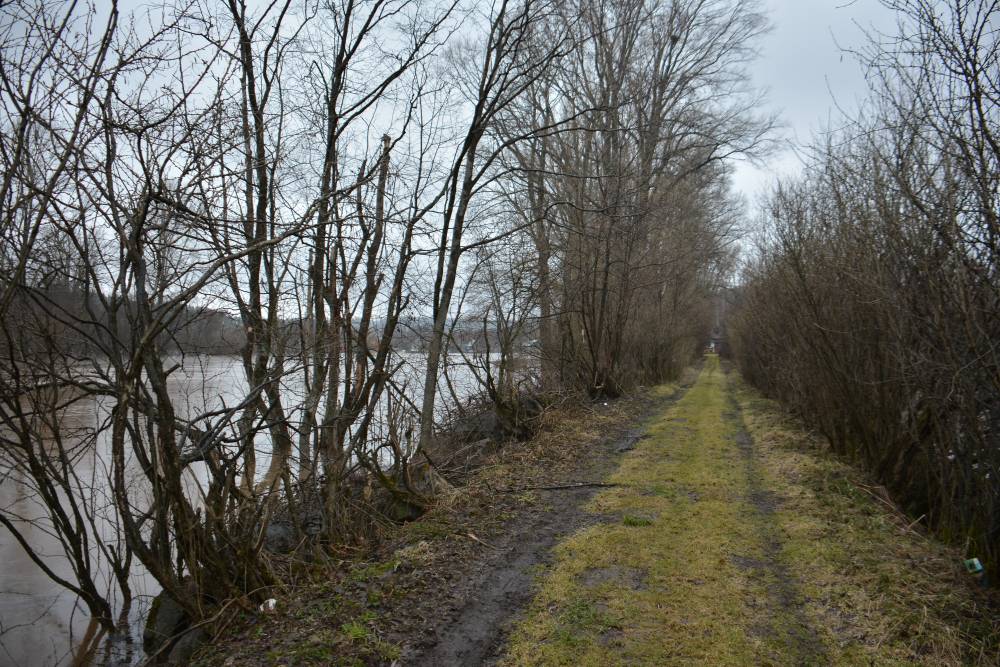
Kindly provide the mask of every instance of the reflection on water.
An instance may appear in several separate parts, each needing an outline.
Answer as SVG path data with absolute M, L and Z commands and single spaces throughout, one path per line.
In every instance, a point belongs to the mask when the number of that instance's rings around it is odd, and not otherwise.
M 76 644 L 88 634 L 89 614 L 73 593 L 54 583 L 30 558 L 5 528 L 0 527 L 0 665 L 34 666 L 69 664 Z M 73 403 L 61 415 L 60 430 L 68 441 L 68 433 L 89 444 L 75 460 L 74 472 L 86 488 L 87 502 L 102 539 L 113 542 L 120 539 L 114 517 L 113 502 L 105 481 L 109 472 L 110 448 L 109 435 L 102 427 L 110 415 L 111 399 L 91 398 Z M 178 416 L 186 419 L 204 412 L 237 405 L 245 396 L 246 384 L 239 358 L 218 356 L 189 356 L 168 360 L 167 368 L 178 362 L 183 366 L 170 376 L 170 390 Z M 111 665 L 130 665 L 142 660 L 141 623 L 152 597 L 160 591 L 157 583 L 134 561 L 130 581 L 134 597 L 127 636 L 102 639 L 95 662 Z M 45 516 L 29 481 L 12 474 L 0 479 L 0 506 L 6 514 L 28 519 L 41 519 Z M 54 574 L 74 582 L 73 571 L 49 525 L 44 520 L 22 526 L 25 537 Z M 407 395 L 417 403 L 420 399 L 422 360 L 418 355 L 409 355 L 400 377 L 407 382 Z M 301 376 L 289 375 L 282 383 L 289 405 L 288 418 L 293 421 L 299 417 L 303 387 Z M 467 396 L 476 386 L 471 371 L 461 369 L 452 375 L 452 384 L 461 396 Z M 185 481 L 192 498 L 196 498 L 202 469 L 196 463 Z M 267 469 L 270 453 L 262 436 L 257 449 L 258 474 Z M 106 568 L 98 579 L 105 592 L 116 590 Z M 129 494 L 140 499 L 145 487 L 135 482 Z M 143 479 L 134 465 L 130 470 L 133 481 Z
M 0 624 L 0 664 L 27 665 L 65 664 L 69 661 L 74 642 L 85 635 L 90 622 L 89 613 L 73 593 L 55 583 L 32 560 L 8 532 L 0 529 Z M 55 574 L 70 581 L 75 581 L 72 570 L 36 496 L 30 480 L 19 477 L 15 473 L 0 482 L 0 505 L 6 513 L 36 523 L 23 523 L 18 526 L 36 553 Z M 82 449 L 74 461 L 74 472 L 83 484 L 94 481 L 86 500 L 102 539 L 113 542 L 117 539 L 116 525 L 112 518 L 110 494 L 100 480 L 105 477 L 109 443 L 106 438 L 98 437 L 91 446 Z M 133 622 L 128 633 L 112 642 L 104 641 L 99 653 L 106 664 L 134 664 L 141 656 L 141 640 L 136 634 L 137 621 L 159 587 L 141 568 L 132 568 L 130 586 L 135 597 L 130 615 Z M 61 415 L 60 432 L 76 435 L 81 441 L 94 433 L 107 416 L 106 400 L 85 400 L 71 406 Z M 113 599 L 110 592 L 116 590 L 107 571 L 100 571 L 99 585 Z

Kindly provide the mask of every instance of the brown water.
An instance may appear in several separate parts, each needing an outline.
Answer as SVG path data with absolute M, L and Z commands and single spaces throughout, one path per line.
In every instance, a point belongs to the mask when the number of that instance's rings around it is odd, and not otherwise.
M 32 667 L 43 665 L 68 665 L 75 649 L 87 633 L 90 620 L 87 610 L 72 593 L 52 581 L 27 555 L 6 529 L 0 527 L 0 665 Z M 170 390 L 178 414 L 186 418 L 207 410 L 238 404 L 246 389 L 239 358 L 219 356 L 191 356 L 172 360 L 184 365 L 170 377 Z M 107 435 L 99 432 L 76 461 L 75 472 L 87 486 L 80 491 L 85 495 L 103 539 L 113 542 L 118 537 L 112 501 L 106 484 L 110 445 Z M 110 665 L 133 665 L 142 660 L 141 624 L 149 604 L 160 588 L 139 564 L 134 564 L 130 583 L 134 597 L 129 630 L 121 637 L 102 638 L 95 662 Z M 61 432 L 79 434 L 81 442 L 100 428 L 110 413 L 110 399 L 90 399 L 73 404 L 62 416 Z M 0 509 L 30 520 L 45 517 L 28 482 L 12 473 L 0 479 Z M 57 538 L 44 529 L 44 520 L 38 525 L 24 524 L 24 536 L 57 574 L 72 581 L 74 577 Z M 412 354 L 406 373 L 410 388 L 420 388 L 421 357 Z M 452 384 L 465 396 L 476 387 L 470 371 L 455 373 Z M 199 478 L 203 472 L 195 465 L 185 481 L 192 498 L 198 498 Z M 290 377 L 285 387 L 293 405 L 302 393 L 301 383 Z M 266 469 L 270 457 L 265 445 L 257 451 L 258 473 Z M 106 591 L 115 591 L 106 568 L 100 570 Z M 410 398 L 419 402 L 419 391 L 407 391 Z M 143 483 L 133 485 L 134 494 L 142 494 Z M 131 471 L 135 481 L 143 480 L 137 469 Z M 294 405 L 288 416 L 293 420 L 297 417 Z
M 76 640 L 83 636 L 89 623 L 89 614 L 72 593 L 52 581 L 31 559 L 7 531 L 0 529 L 0 562 L 3 566 L 0 576 L 0 664 L 21 665 L 41 665 L 66 664 Z M 73 582 L 74 576 L 59 541 L 49 528 L 42 508 L 35 497 L 30 483 L 17 475 L 0 482 L 0 506 L 7 512 L 38 523 L 20 523 L 19 527 L 34 550 L 57 575 Z M 87 499 L 103 537 L 114 541 L 116 532 L 105 487 L 98 482 L 89 492 Z M 95 451 L 84 452 L 76 461 L 75 472 L 82 480 L 102 478 L 106 442 L 98 439 Z M 139 612 L 148 605 L 149 597 L 158 591 L 156 584 L 139 568 L 133 568 L 131 587 L 135 596 L 134 612 Z M 89 406 L 96 409 L 66 415 L 65 423 L 83 428 L 96 424 L 102 411 L 99 406 Z M 99 567 L 102 588 L 107 591 L 116 590 L 107 579 L 107 569 Z M 124 637 L 120 647 L 127 652 L 129 644 Z
M 9 532 L 0 529 L 0 665 L 60 665 L 70 663 L 75 647 L 86 634 L 91 619 L 87 610 L 72 593 L 53 581 L 33 562 Z M 68 447 L 72 447 L 74 438 L 85 444 L 74 461 L 74 471 L 81 483 L 79 493 L 89 508 L 103 540 L 115 542 L 118 538 L 112 500 L 107 483 L 110 455 L 109 437 L 102 427 L 110 412 L 110 399 L 89 398 L 70 405 L 61 415 L 60 430 Z M 185 416 L 239 400 L 244 389 L 238 359 L 231 357 L 187 357 L 184 368 L 170 376 L 170 391 L 179 412 Z M 72 569 L 37 500 L 29 480 L 13 472 L 0 481 L 0 505 L 5 513 L 38 522 L 18 524 L 26 539 L 57 575 L 74 582 Z M 105 664 L 134 664 L 143 658 L 141 647 L 141 622 L 153 596 L 159 592 L 159 587 L 140 565 L 134 563 L 130 578 L 133 600 L 128 631 L 121 636 L 102 639 L 96 660 Z M 99 585 L 120 612 L 121 603 L 113 594 L 116 590 L 104 561 L 96 559 Z M 144 491 L 143 478 L 136 465 L 129 465 L 132 494 L 139 501 Z M 201 470 L 196 463 L 185 481 L 191 496 L 197 498 Z

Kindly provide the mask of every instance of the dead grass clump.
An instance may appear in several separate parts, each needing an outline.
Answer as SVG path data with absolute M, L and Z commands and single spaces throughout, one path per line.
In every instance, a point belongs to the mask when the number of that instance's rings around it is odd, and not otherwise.
M 790 502 L 779 514 L 791 538 L 786 554 L 790 561 L 809 563 L 808 591 L 813 599 L 817 626 L 827 628 L 830 642 L 841 643 L 842 658 L 847 661 L 893 660 L 933 665 L 996 664 L 1000 651 L 1000 601 L 995 591 L 983 590 L 979 581 L 964 572 L 962 551 L 935 540 L 920 521 L 909 517 L 893 500 L 886 489 L 833 453 L 823 440 L 772 401 L 762 399 L 744 386 L 738 394 L 747 426 L 768 469 L 781 476 L 774 483 L 786 486 Z

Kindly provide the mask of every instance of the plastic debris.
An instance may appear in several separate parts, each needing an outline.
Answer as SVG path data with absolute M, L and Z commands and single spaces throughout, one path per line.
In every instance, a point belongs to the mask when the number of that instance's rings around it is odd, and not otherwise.
M 978 558 L 971 558 L 964 561 L 965 569 L 971 574 L 977 574 L 983 571 L 983 566 Z
M 261 612 L 269 613 L 274 611 L 276 609 L 277 599 L 271 598 L 266 600 L 261 604 L 259 608 Z

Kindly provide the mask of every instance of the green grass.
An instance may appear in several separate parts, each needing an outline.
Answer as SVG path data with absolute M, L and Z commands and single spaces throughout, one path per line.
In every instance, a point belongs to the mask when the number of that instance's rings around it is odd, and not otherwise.
M 648 518 L 629 515 L 625 515 L 623 518 L 623 524 L 632 527 L 641 527 L 653 525 L 653 520 Z
M 541 576 L 539 592 L 511 635 L 506 665 L 647 665 L 948 664 L 993 663 L 997 656 L 994 621 L 982 617 L 978 629 L 971 615 L 977 595 L 956 573 L 957 555 L 924 538 L 904 533 L 889 512 L 861 489 L 852 471 L 822 454 L 808 435 L 790 424 L 778 410 L 723 373 L 716 357 L 709 357 L 696 383 L 678 402 L 647 422 L 647 436 L 608 481 L 618 484 L 592 499 L 589 510 L 622 520 L 590 526 L 557 545 L 554 562 Z M 750 449 L 736 439 L 744 424 L 755 441 Z M 617 575 L 622 572 L 642 573 L 642 578 Z
M 727 406 L 722 388 L 724 378 L 715 359 L 710 360 L 698 381 L 681 400 L 648 423 L 648 437 L 626 456 L 619 471 L 609 480 L 621 485 L 596 496 L 589 508 L 597 513 L 623 515 L 622 523 L 593 526 L 573 536 L 557 547 L 557 561 L 548 573 L 525 621 L 518 625 L 511 642 L 508 664 L 596 665 L 615 664 L 682 664 L 694 661 L 736 664 L 754 664 L 761 643 L 746 632 L 758 614 L 744 603 L 742 574 L 729 562 L 728 553 L 754 552 L 756 536 L 745 520 L 746 510 L 735 491 L 745 485 L 743 465 L 732 439 L 736 429 L 721 418 Z M 581 576 L 590 569 L 625 567 L 648 573 L 640 590 L 629 582 L 611 582 L 589 590 Z M 603 625 L 568 626 L 559 620 L 583 599 L 606 610 Z M 610 634 L 604 629 L 610 625 L 622 630 Z M 762 585 L 756 595 L 767 595 Z M 663 641 L 673 635 L 678 641 Z

